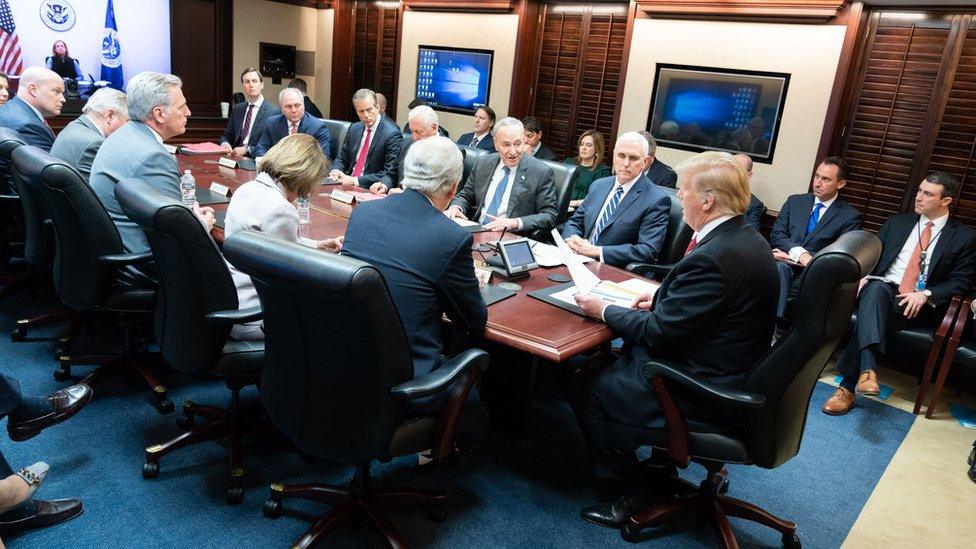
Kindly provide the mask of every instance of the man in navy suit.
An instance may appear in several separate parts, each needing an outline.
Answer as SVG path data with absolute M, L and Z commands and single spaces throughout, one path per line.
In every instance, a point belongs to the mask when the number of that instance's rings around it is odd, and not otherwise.
M 350 126 L 340 150 L 336 157 L 329 177 L 341 183 L 379 191 L 381 183 L 387 189 L 393 188 L 397 179 L 397 161 L 403 137 L 399 127 L 387 117 L 380 114 L 377 104 L 375 91 L 363 88 L 357 91 L 352 99 L 359 121 Z
M 474 132 L 464 134 L 457 140 L 457 144 L 477 148 L 483 149 L 489 152 L 496 152 L 492 131 L 496 120 L 496 114 L 489 106 L 485 105 L 478 108 L 474 116 Z
M 562 235 L 569 247 L 575 252 L 622 268 L 633 262 L 654 263 L 660 253 L 667 230 L 670 208 L 670 200 L 666 193 L 647 179 L 642 173 L 649 162 L 648 143 L 638 132 L 628 132 L 618 138 L 614 150 L 613 162 L 616 175 L 600 179 L 592 183 L 584 201 L 564 226 Z
M 274 115 L 280 114 L 280 110 L 264 100 L 263 93 L 263 77 L 256 68 L 247 68 L 242 73 L 240 77 L 246 101 L 239 103 L 233 107 L 226 129 L 221 139 L 221 145 L 227 152 L 240 156 L 247 156 L 257 143 L 265 128 L 268 118 Z
M 868 396 L 878 395 L 880 391 L 876 373 L 877 353 L 885 351 L 886 331 L 890 324 L 899 327 L 933 326 L 943 318 L 951 298 L 958 294 L 968 295 L 972 288 L 976 267 L 976 231 L 949 216 L 949 205 L 959 197 L 960 185 L 956 178 L 945 172 L 931 172 L 919 186 L 915 198 L 914 213 L 893 214 L 882 227 L 878 235 L 882 242 L 881 256 L 871 274 L 863 279 L 858 301 L 854 333 L 837 362 L 836 367 L 844 377 L 839 387 L 823 406 L 823 412 L 830 415 L 845 415 L 855 404 L 855 392 Z
M 653 184 L 663 187 L 676 188 L 677 175 L 673 169 L 656 157 L 657 143 L 651 132 L 645 131 L 638 132 L 647 140 L 649 147 L 650 162 L 645 169 L 645 175 Z
M 0 107 L 0 127 L 5 127 L 16 131 L 23 137 L 27 144 L 33 145 L 49 152 L 56 137 L 44 118 L 59 115 L 65 101 L 63 80 L 54 72 L 41 67 L 29 67 L 22 73 L 17 95 Z M 9 163 L 0 157 L 0 173 L 4 179 L 9 191 L 13 189 L 13 182 L 8 179 L 10 171 Z
M 733 159 L 741 166 L 746 173 L 750 181 L 750 192 L 751 197 L 750 202 L 745 214 L 746 221 L 753 226 L 757 231 L 761 231 L 762 219 L 768 209 L 764 205 L 751 191 L 752 187 L 753 165 L 752 159 L 746 154 L 739 153 L 733 155 Z
M 422 376 L 439 367 L 443 345 L 440 337 L 443 314 L 447 314 L 455 328 L 479 333 L 487 322 L 487 311 L 474 271 L 471 252 L 473 236 L 442 214 L 456 193 L 462 174 L 462 157 L 456 145 L 447 138 L 434 136 L 413 143 L 405 160 L 404 192 L 391 195 L 384 199 L 361 204 L 354 210 L 345 233 L 342 254 L 370 263 L 382 273 L 396 306 L 413 359 L 415 376 Z M 411 412 L 427 411 L 435 407 L 450 391 L 411 406 Z
M 325 156 L 331 159 L 330 135 L 326 124 L 321 120 L 306 113 L 301 92 L 293 88 L 283 88 L 279 94 L 279 104 L 282 114 L 270 116 L 267 120 L 265 128 L 252 152 L 255 158 L 264 156 L 270 148 L 287 135 L 298 133 L 303 133 L 313 136 L 318 142 Z
M 781 319 L 786 316 L 788 305 L 795 298 L 798 268 L 806 266 L 816 252 L 835 241 L 841 234 L 858 229 L 860 225 L 860 213 L 837 195 L 838 191 L 846 185 L 847 163 L 839 157 L 827 157 L 817 167 L 812 184 L 812 193 L 790 196 L 781 209 L 770 235 L 773 257 L 777 259 L 780 276 L 780 295 L 777 315 Z

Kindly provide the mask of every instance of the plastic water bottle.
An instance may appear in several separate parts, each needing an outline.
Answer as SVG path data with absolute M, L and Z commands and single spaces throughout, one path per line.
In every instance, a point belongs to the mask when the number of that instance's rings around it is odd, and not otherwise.
M 297 209 L 299 216 L 300 224 L 310 224 L 310 197 L 298 197 L 296 203 Z
M 196 187 L 195 180 L 190 170 L 185 170 L 180 179 L 180 187 L 183 205 L 192 208 L 197 201 L 195 193 Z

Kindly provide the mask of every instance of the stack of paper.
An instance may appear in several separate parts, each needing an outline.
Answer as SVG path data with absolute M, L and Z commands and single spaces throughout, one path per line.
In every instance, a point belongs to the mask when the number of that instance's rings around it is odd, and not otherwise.
M 187 144 L 180 146 L 179 150 L 182 154 L 189 155 L 201 155 L 222 154 L 226 154 L 226 151 L 218 144 L 210 142 L 201 142 L 203 143 Z
M 376 194 L 370 192 L 362 191 L 356 191 L 348 191 L 351 195 L 355 197 L 356 201 L 361 203 L 384 198 L 388 195 Z
M 537 264 L 543 267 L 554 267 L 564 264 L 563 254 L 557 246 L 535 241 L 531 241 L 531 247 Z M 589 257 L 583 256 L 570 251 L 574 255 L 583 263 L 591 262 L 595 260 Z

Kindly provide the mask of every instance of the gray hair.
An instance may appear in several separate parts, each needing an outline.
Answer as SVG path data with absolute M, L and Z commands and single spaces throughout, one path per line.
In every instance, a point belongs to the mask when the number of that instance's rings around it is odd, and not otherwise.
M 401 185 L 406 189 L 414 189 L 430 196 L 446 193 L 461 179 L 463 172 L 463 163 L 460 150 L 454 142 L 447 138 L 440 136 L 434 136 L 423 140 L 414 142 L 408 149 L 404 163 L 404 178 Z
M 88 115 L 92 113 L 96 113 L 100 115 L 105 115 L 108 110 L 112 110 L 119 116 L 123 118 L 128 118 L 128 112 L 126 98 L 126 94 L 120 91 L 107 87 L 96 90 L 90 97 L 83 108 L 83 114 Z
M 516 118 L 512 117 L 505 117 L 500 120 L 494 124 L 492 133 L 496 135 L 501 128 L 510 127 L 517 129 L 519 132 L 524 134 L 525 131 L 524 126 L 520 120 Z
M 647 154 L 652 155 L 656 154 L 657 145 L 656 140 L 650 131 L 644 130 L 638 132 L 647 140 L 649 148 Z
M 304 102 L 304 97 L 302 93 L 298 88 L 292 87 L 287 87 L 280 90 L 278 98 L 279 105 L 283 102 L 285 94 L 295 94 L 298 100 Z
M 435 111 L 430 107 L 426 105 L 419 105 L 408 112 L 408 122 L 419 118 L 426 128 L 430 128 L 435 124 L 439 123 L 438 117 Z
M 371 99 L 374 106 L 378 106 L 378 103 L 376 95 L 374 91 L 367 88 L 362 88 L 355 92 L 352 98 L 352 103 L 355 104 L 356 102 L 364 100 L 368 98 Z
M 182 80 L 176 75 L 147 71 L 138 74 L 130 79 L 127 86 L 127 105 L 131 120 L 146 121 L 152 118 L 152 110 L 157 107 L 171 108 L 171 88 L 182 88 Z
M 649 144 L 646 138 L 640 133 L 636 131 L 630 131 L 618 136 L 615 147 L 622 143 L 633 143 L 641 146 L 643 154 L 645 157 L 649 155 Z

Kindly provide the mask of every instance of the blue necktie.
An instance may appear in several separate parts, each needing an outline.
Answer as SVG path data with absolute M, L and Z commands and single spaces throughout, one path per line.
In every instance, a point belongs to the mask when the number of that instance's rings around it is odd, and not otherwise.
M 809 236 L 814 230 L 819 219 L 820 212 L 823 208 L 823 203 L 817 203 L 814 208 L 808 220 L 805 236 Z
M 610 221 L 617 205 L 618 205 L 623 195 L 623 188 L 619 183 L 616 187 L 616 191 L 604 210 L 603 213 L 598 221 L 590 239 L 591 243 L 595 245 L 602 231 Z
M 491 221 L 487 215 L 496 216 L 500 205 L 504 196 L 509 181 L 510 169 L 508 166 L 503 166 L 503 176 L 497 187 L 493 197 L 481 220 L 481 224 L 486 224 Z

